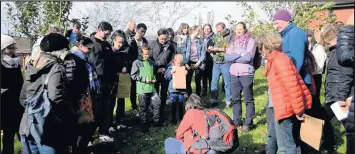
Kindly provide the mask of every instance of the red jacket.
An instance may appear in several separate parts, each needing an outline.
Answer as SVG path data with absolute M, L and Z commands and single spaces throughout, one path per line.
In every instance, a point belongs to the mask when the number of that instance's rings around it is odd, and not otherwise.
M 305 109 L 310 109 L 312 104 L 312 98 L 311 94 L 290 58 L 284 53 L 280 51 L 273 51 L 266 60 L 268 60 L 267 65 L 265 71 L 265 75 L 267 76 L 267 80 L 270 90 L 272 101 L 271 99 L 274 109 L 275 121 L 276 121 L 290 117 L 295 114 L 299 114 L 303 113 Z
M 191 109 L 187 110 L 177 130 L 176 135 L 176 139 L 180 140 L 180 141 L 184 142 L 185 151 L 188 151 L 189 154 L 198 154 L 200 150 L 193 149 L 189 149 L 192 144 L 194 143 L 198 140 L 198 136 L 193 136 L 193 134 L 192 130 L 194 130 L 200 133 L 198 134 L 205 138 L 207 137 L 206 130 L 207 121 L 206 120 L 202 120 L 200 119 L 205 119 L 204 115 L 202 111 L 197 109 Z M 206 153 L 209 149 L 204 149 L 203 148 L 202 153 Z

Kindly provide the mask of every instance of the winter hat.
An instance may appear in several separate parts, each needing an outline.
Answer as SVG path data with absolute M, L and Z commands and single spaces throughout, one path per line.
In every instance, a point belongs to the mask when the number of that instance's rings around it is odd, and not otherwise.
M 292 20 L 290 12 L 286 10 L 280 10 L 276 12 L 274 16 L 274 20 L 277 20 L 290 21 Z
M 7 35 L 1 34 L 1 51 L 7 47 L 11 45 L 16 43 L 16 42 L 12 37 Z
M 46 35 L 42 40 L 40 44 L 40 49 L 45 52 L 50 52 L 57 51 L 61 50 L 65 48 L 69 49 L 69 42 L 63 35 L 56 33 L 51 33 L 47 35 Z

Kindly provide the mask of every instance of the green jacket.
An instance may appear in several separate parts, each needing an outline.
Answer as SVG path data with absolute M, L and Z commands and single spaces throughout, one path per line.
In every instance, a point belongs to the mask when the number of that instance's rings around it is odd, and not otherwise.
M 154 69 L 154 63 L 151 59 L 143 60 L 141 56 L 139 56 L 139 58 L 133 62 L 132 67 L 131 74 L 131 78 L 135 81 L 137 81 L 136 88 L 137 94 L 140 94 L 151 93 L 155 92 L 155 88 L 153 83 L 146 83 L 145 80 L 148 79 L 155 80 Z

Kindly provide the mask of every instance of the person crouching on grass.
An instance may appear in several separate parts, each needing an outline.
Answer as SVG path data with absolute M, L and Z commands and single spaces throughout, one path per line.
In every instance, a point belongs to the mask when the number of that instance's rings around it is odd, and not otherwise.
M 296 154 L 296 144 L 292 133 L 293 131 L 293 126 L 297 119 L 303 121 L 304 119 L 304 114 L 305 109 L 310 109 L 312 104 L 312 98 L 311 94 L 290 58 L 282 51 L 282 40 L 279 34 L 273 33 L 266 33 L 258 37 L 257 42 L 259 49 L 264 57 L 266 57 L 268 61 L 266 65 L 265 72 L 270 91 L 270 101 L 273 105 L 274 113 L 274 127 L 268 125 L 268 132 L 272 134 L 276 134 L 277 145 L 281 154 L 288 153 L 292 153 Z
M 141 123 L 142 132 L 148 132 L 147 114 L 149 110 L 150 103 L 152 104 L 153 108 L 153 112 L 154 126 L 162 126 L 159 122 L 160 106 L 161 102 L 159 97 L 157 93 L 156 92 L 154 84 L 156 81 L 154 74 L 154 63 L 150 58 L 149 60 L 149 55 L 148 53 L 149 51 L 147 47 L 142 47 L 141 54 L 138 58 L 138 59 L 133 62 L 131 72 L 131 78 L 138 83 L 136 85 L 137 90 L 139 105 L 139 114 L 141 121 L 142 125 Z
M 185 69 L 185 75 L 187 75 L 187 71 L 186 68 L 183 63 L 183 55 L 181 54 L 176 54 L 171 65 L 169 65 L 166 72 L 165 71 L 165 76 L 166 80 L 169 80 L 169 85 L 170 101 L 172 104 L 172 118 L 171 122 L 174 124 L 178 123 L 177 122 L 176 115 L 177 109 L 178 107 L 179 116 L 179 120 L 182 120 L 184 112 L 184 103 L 183 105 L 184 99 L 184 95 L 186 91 L 186 89 L 174 89 L 173 86 L 172 76 L 175 72 L 176 74 L 176 67 L 184 67 Z

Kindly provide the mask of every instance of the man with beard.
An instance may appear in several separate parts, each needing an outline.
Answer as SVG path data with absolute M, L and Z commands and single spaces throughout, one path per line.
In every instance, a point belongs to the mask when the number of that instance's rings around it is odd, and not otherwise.
M 97 72 L 99 81 L 101 85 L 100 84 L 101 99 L 97 99 L 103 101 L 100 103 L 100 107 L 99 115 L 100 119 L 98 125 L 99 123 L 99 138 L 103 141 L 112 142 L 113 138 L 109 137 L 109 129 L 111 121 L 110 116 L 111 107 L 110 94 L 112 87 L 112 83 L 110 83 L 110 73 L 111 69 L 109 65 L 104 65 L 108 63 L 110 53 L 112 53 L 112 49 L 110 43 L 105 40 L 111 33 L 113 29 L 111 24 L 107 22 L 101 22 L 98 27 L 98 31 L 91 38 L 94 44 L 92 53 L 90 52 L 88 60 L 90 64 L 94 66 Z
M 209 46 L 208 48 L 208 52 L 210 52 L 213 56 L 213 63 L 214 61 L 212 73 L 211 90 L 211 106 L 214 107 L 218 106 L 218 88 L 219 78 L 221 74 L 223 77 L 224 84 L 225 94 L 226 105 L 229 106 L 230 104 L 231 93 L 230 86 L 230 76 L 229 71 L 230 67 L 230 63 L 225 60 L 225 53 L 226 49 L 221 47 L 215 46 L 216 47 Z M 232 38 L 235 38 L 233 31 L 225 27 L 227 26 L 222 22 L 221 22 L 216 25 L 216 27 L 218 35 L 223 37 L 225 39 L 226 43 L 230 44 L 232 42 Z
M 169 82 L 164 79 L 164 75 L 168 64 L 171 62 L 174 55 L 176 49 L 171 43 L 168 39 L 169 33 L 167 29 L 163 28 L 157 32 L 158 36 L 156 41 L 151 42 L 149 45 L 149 57 L 154 60 L 155 64 L 156 71 L 155 72 L 157 81 L 155 84 L 156 91 L 159 92 L 159 86 L 161 86 L 160 93 L 159 93 L 161 97 L 161 103 L 162 101 L 160 108 L 160 121 L 159 125 L 163 124 L 164 118 L 164 114 L 165 104 L 167 97 L 168 83 Z
M 128 55 L 129 53 L 130 61 L 130 67 L 134 61 L 138 58 L 140 52 L 143 45 L 147 45 L 148 43 L 148 42 L 144 36 L 146 32 L 147 28 L 147 26 L 143 23 L 139 23 L 136 28 L 133 37 L 130 37 L 130 41 L 129 39 L 127 40 L 129 44 L 130 45 Z M 136 92 L 136 81 L 135 81 L 131 79 L 131 84 L 130 99 L 133 110 L 133 115 L 137 117 L 139 116 L 137 105 Z M 127 39 L 128 38 L 130 34 L 126 34 Z

